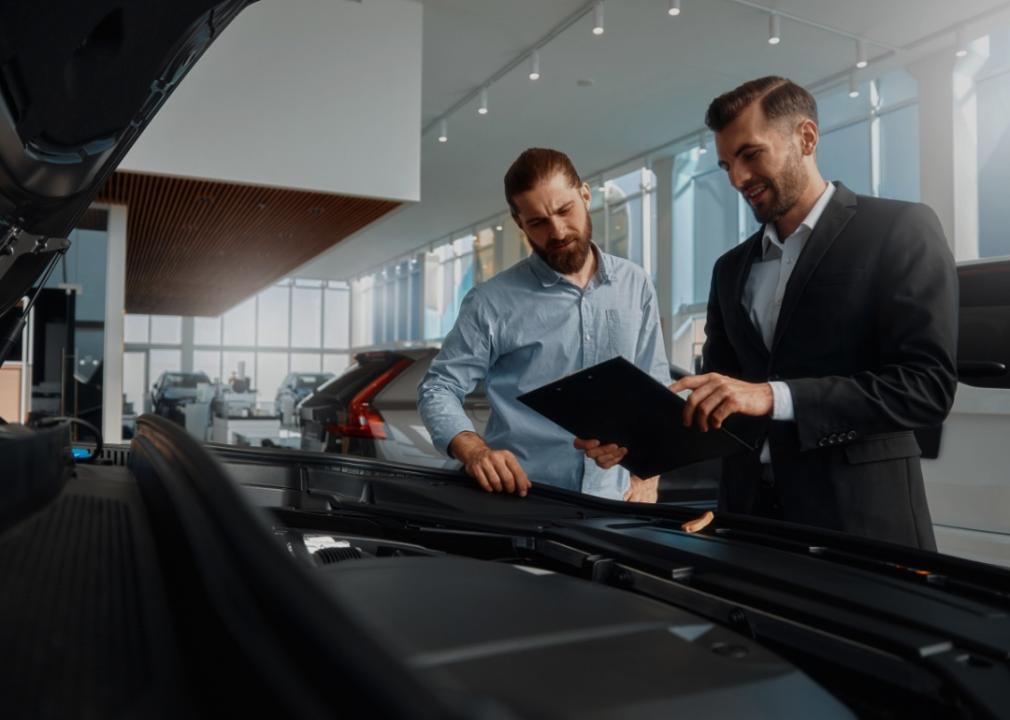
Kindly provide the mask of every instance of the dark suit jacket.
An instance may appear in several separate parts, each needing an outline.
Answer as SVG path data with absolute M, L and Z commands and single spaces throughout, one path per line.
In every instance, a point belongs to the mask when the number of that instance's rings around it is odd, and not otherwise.
M 784 519 L 934 550 L 935 545 L 913 428 L 940 425 L 950 409 L 955 392 L 958 299 L 956 267 L 936 215 L 925 205 L 858 196 L 837 182 L 835 192 L 804 247 L 788 283 L 770 352 L 740 301 L 752 261 L 761 254 L 762 231 L 725 254 L 715 264 L 708 308 L 703 368 L 753 382 L 785 380 L 793 396 L 796 422 L 771 422 L 768 430 L 774 480 Z M 760 466 L 757 453 L 745 453 L 724 460 L 719 507 L 727 512 L 752 513 L 756 510 Z

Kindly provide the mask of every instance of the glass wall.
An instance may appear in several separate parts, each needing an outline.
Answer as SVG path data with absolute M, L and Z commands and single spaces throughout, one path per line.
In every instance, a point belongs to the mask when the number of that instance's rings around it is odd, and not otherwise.
M 1010 29 L 989 36 L 989 57 L 977 80 L 978 156 L 979 258 L 1010 256 L 1010 205 L 1007 201 L 1007 189 L 1010 185 Z
M 163 371 L 203 372 L 212 380 L 224 380 L 243 371 L 257 393 L 259 402 L 272 402 L 285 375 L 293 371 L 339 373 L 348 365 L 350 342 L 350 288 L 347 283 L 306 279 L 282 280 L 216 318 L 149 315 L 125 315 L 125 345 L 124 390 L 136 414 L 148 409 L 150 388 Z
M 685 347 L 701 348 L 693 323 L 704 316 L 714 263 L 719 256 L 754 233 L 759 227 L 750 210 L 720 169 L 711 136 L 676 146 L 652 156 L 651 163 L 632 161 L 590 181 L 592 196 L 590 210 L 594 240 L 606 251 L 640 264 L 656 277 L 657 248 L 664 243 L 672 246 L 673 279 L 671 296 L 674 334 L 690 331 Z M 434 242 L 420 255 L 416 270 L 401 259 L 354 281 L 353 348 L 388 347 L 420 340 L 436 343 L 451 329 L 463 297 L 472 287 L 529 254 L 528 243 L 506 213 Z M 817 160 L 824 177 L 840 181 L 857 193 L 914 201 L 920 200 L 917 82 L 908 72 L 899 69 L 877 78 L 867 78 L 857 86 L 858 96 L 852 97 L 847 82 L 817 95 L 821 133 Z M 671 197 L 671 221 L 665 237 L 659 236 L 657 178 L 650 165 L 664 156 L 672 159 Z M 978 114 L 1000 118 L 1002 126 L 987 131 L 991 173 L 1010 167 L 1009 140 L 999 145 L 1010 133 L 1009 113 L 1002 107 L 996 112 Z M 993 105 L 1010 101 L 1010 73 L 994 74 L 987 102 Z M 984 212 L 992 227 L 1000 225 L 1008 205 L 991 199 Z M 404 291 L 404 277 L 417 282 Z M 1003 187 L 1006 183 L 988 182 L 989 189 Z M 990 232 L 997 246 L 1005 237 Z

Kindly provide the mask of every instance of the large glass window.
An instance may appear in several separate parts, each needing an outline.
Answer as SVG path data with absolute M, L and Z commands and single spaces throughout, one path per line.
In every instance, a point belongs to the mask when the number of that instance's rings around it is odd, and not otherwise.
M 322 294 L 319 289 L 295 287 L 292 291 L 292 310 L 291 347 L 319 347 L 321 343 L 322 323 Z
M 978 154 L 979 256 L 983 258 L 1010 255 L 1010 205 L 1007 201 L 1007 189 L 1010 185 L 1010 56 L 1010 36 L 991 36 L 990 43 L 990 58 L 987 71 L 977 84 Z
M 182 318 L 178 316 L 165 316 L 153 315 L 151 318 L 150 332 L 151 334 L 150 339 L 152 344 L 167 344 L 176 345 L 181 344 L 182 338 Z
M 194 345 L 219 345 L 221 342 L 221 317 L 194 317 Z
M 256 375 L 258 395 L 260 400 L 268 400 L 273 398 L 288 372 L 288 354 L 280 352 L 258 352 L 256 356 L 257 377 Z
M 181 371 L 182 365 L 181 351 L 174 349 L 151 349 L 149 352 L 149 378 L 152 385 L 156 382 L 161 373 L 166 372 L 177 372 Z
M 289 288 L 282 286 L 276 286 L 266 289 L 258 295 L 257 345 L 261 347 L 266 346 L 284 347 L 288 346 L 289 312 Z
M 892 112 L 881 115 L 879 119 L 880 143 L 880 173 L 879 196 L 916 202 L 920 200 L 919 139 L 918 106 L 913 104 Z
M 127 314 L 124 318 L 124 339 L 126 343 L 145 343 L 149 342 L 149 315 Z
M 145 399 L 147 391 L 146 372 L 147 353 L 140 351 L 124 352 L 123 359 L 123 389 L 128 407 L 127 415 L 139 415 L 146 412 Z
M 324 314 L 325 318 L 324 346 L 328 349 L 346 348 L 350 346 L 349 332 L 350 328 L 349 301 L 349 291 L 345 289 L 327 289 L 324 294 L 325 310 Z
M 343 353 L 337 354 L 328 353 L 323 356 L 322 370 L 325 372 L 331 372 L 337 375 L 341 374 L 348 366 L 350 362 L 350 358 L 348 354 Z
M 252 297 L 236 306 L 224 314 L 223 323 L 224 345 L 229 346 L 251 346 L 256 344 L 256 298 Z
M 817 152 L 819 168 L 824 178 L 830 181 L 840 181 L 854 193 L 867 195 L 872 194 L 871 178 L 870 137 L 870 120 L 864 120 L 822 134 Z
M 290 360 L 290 372 L 319 372 L 321 369 L 321 355 L 318 353 L 305 353 L 299 352 L 297 353 L 291 353 Z
M 204 372 L 210 380 L 221 379 L 221 352 L 217 350 L 195 350 L 193 353 L 193 361 L 192 366 L 193 372 Z

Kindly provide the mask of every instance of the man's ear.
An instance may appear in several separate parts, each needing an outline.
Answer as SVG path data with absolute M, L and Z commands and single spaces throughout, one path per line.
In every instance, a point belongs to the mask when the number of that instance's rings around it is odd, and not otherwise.
M 797 130 L 799 137 L 801 150 L 804 156 L 811 156 L 815 153 L 819 140 L 819 129 L 815 121 L 805 117 L 801 122 Z
M 590 187 L 588 183 L 583 182 L 579 190 L 581 196 L 588 210 L 591 204 L 592 196 Z

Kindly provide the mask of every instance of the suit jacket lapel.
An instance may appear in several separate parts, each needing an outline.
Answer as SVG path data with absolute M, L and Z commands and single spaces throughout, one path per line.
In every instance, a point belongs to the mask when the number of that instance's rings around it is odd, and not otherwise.
M 734 279 L 733 312 L 744 329 L 744 334 L 763 358 L 767 358 L 769 353 L 760 332 L 753 322 L 742 302 L 744 292 L 751 267 L 756 260 L 761 257 L 763 231 L 763 227 L 746 241 L 749 246 L 741 256 L 742 260 L 736 270 L 736 275 Z
M 857 202 L 855 194 L 839 182 L 835 182 L 836 189 L 803 249 L 787 284 L 772 344 L 773 355 L 789 323 L 792 314 L 800 300 L 807 282 L 835 240 L 855 213 Z

